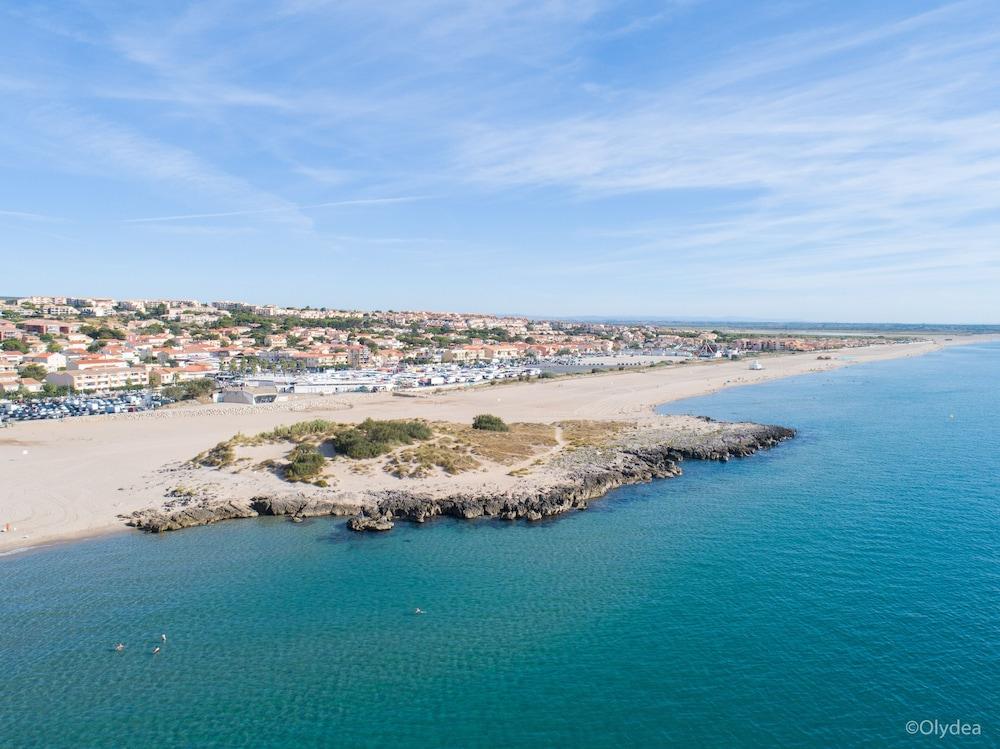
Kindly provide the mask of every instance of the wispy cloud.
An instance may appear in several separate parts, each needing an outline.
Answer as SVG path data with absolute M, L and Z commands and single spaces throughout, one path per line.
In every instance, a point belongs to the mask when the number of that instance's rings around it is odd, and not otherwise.
M 59 218 L 38 213 L 6 210 L 0 210 L 0 217 L 19 219 L 34 222 L 57 222 L 62 220 Z
M 428 199 L 428 196 L 402 196 L 398 197 L 364 198 L 326 202 L 304 205 L 294 205 L 248 210 L 153 217 L 122 219 L 122 223 L 157 223 L 178 221 L 260 215 L 290 211 L 297 212 L 313 209 L 356 206 L 366 206 L 404 203 Z
M 697 265 L 711 253 L 722 263 L 745 263 L 793 278 L 821 279 L 852 266 L 867 274 L 920 272 L 928 275 L 959 267 L 951 261 L 928 262 L 927 253 L 961 254 L 964 266 L 994 270 L 998 248 L 993 240 L 1000 225 L 995 196 L 1000 172 L 1000 113 L 995 105 L 970 109 L 971 101 L 990 101 L 993 75 L 1000 72 L 996 26 L 937 43 L 944 21 L 973 21 L 984 11 L 982 4 L 960 3 L 873 29 L 839 29 L 792 42 L 782 37 L 754 48 L 762 63 L 741 65 L 738 59 L 723 59 L 715 72 L 652 91 L 633 91 L 630 102 L 605 112 L 527 123 L 483 124 L 467 129 L 459 155 L 458 169 L 492 188 L 517 189 L 546 185 L 571 191 L 581 201 L 619 194 L 657 194 L 665 206 L 683 190 L 715 190 L 742 196 L 715 210 L 711 222 L 680 218 L 648 228 L 650 241 L 612 250 L 616 263 L 631 255 L 639 262 L 679 255 L 709 274 L 726 273 L 724 266 Z M 884 53 L 881 45 L 890 38 L 905 46 L 905 55 Z M 821 71 L 811 67 L 820 58 L 832 58 Z M 962 225 L 974 213 L 982 217 L 975 226 Z
M 27 115 L 37 135 L 41 135 L 50 148 L 49 158 L 57 155 L 63 167 L 91 174 L 116 175 L 144 181 L 154 186 L 188 190 L 197 195 L 255 207 L 249 210 L 277 215 L 301 228 L 311 228 L 311 222 L 289 201 L 257 188 L 245 180 L 217 168 L 190 151 L 149 137 L 100 117 L 80 112 L 72 108 L 43 106 L 29 111 Z
M 366 288 L 456 289 L 458 273 L 471 273 L 488 297 L 504 278 L 531 309 L 530 296 L 559 300 L 607 298 L 625 306 L 642 296 L 613 289 L 657 289 L 682 279 L 688 301 L 716 293 L 753 303 L 764 297 L 806 304 L 840 284 L 862 289 L 874 310 L 879 286 L 891 287 L 894 300 L 932 298 L 931 289 L 979 289 L 964 309 L 989 304 L 984 284 L 998 281 L 1000 152 L 1000 8 L 987 0 L 906 4 L 726 3 L 721 0 L 498 0 L 479 4 L 458 0 L 278 0 L 256 4 L 213 0 L 131 8 L 111 0 L 72 1 L 2 9 L 0 85 L 11 105 L 0 111 L 0 164 L 26 194 L 0 191 L 7 218 L 27 237 L 43 212 L 67 216 L 93 246 L 139 238 L 220 252 L 285 243 L 325 267 L 332 246 L 338 254 L 383 251 L 401 264 L 398 281 L 380 279 Z M 420 211 L 320 211 L 426 200 Z M 514 269 L 527 267 L 532 278 L 517 281 Z

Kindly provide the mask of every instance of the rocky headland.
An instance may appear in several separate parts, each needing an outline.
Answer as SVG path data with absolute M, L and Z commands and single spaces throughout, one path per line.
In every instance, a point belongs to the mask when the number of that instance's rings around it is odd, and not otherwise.
M 421 523 L 440 515 L 465 519 L 486 518 L 535 521 L 584 508 L 617 487 L 679 476 L 684 459 L 726 461 L 772 447 L 795 435 L 794 430 L 779 426 L 715 421 L 704 417 L 660 416 L 628 425 L 595 444 L 568 444 L 561 437 L 537 468 L 506 472 L 506 482 L 476 481 L 474 474 L 461 481 L 395 478 L 388 485 L 381 474 L 353 489 L 307 487 L 240 498 L 225 498 L 225 488 L 205 494 L 173 494 L 159 507 L 141 510 L 123 517 L 127 525 L 149 532 L 163 532 L 239 518 L 285 515 L 294 520 L 319 516 L 350 516 L 347 526 L 354 531 L 388 531 L 398 520 Z

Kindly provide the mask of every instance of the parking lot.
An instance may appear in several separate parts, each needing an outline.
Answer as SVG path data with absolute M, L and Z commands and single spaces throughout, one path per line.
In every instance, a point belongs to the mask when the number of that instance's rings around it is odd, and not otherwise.
M 174 401 L 157 394 L 146 392 L 135 393 L 100 395 L 82 395 L 35 399 L 23 401 L 0 401 L 0 423 L 19 421 L 54 419 L 103 414 L 134 412 L 153 410 Z

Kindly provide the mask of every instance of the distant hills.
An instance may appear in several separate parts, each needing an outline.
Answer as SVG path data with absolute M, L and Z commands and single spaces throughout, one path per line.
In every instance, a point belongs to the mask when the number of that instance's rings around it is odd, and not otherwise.
M 971 333 L 1000 333 L 1000 325 L 967 324 L 901 323 L 859 323 L 837 322 L 783 321 L 749 319 L 739 320 L 720 318 L 703 318 L 620 316 L 580 316 L 557 319 L 582 322 L 601 322 L 611 324 L 647 324 L 679 327 L 771 331 L 787 333 L 793 331 L 816 331 L 857 333 L 862 332 L 952 333 L 956 334 Z

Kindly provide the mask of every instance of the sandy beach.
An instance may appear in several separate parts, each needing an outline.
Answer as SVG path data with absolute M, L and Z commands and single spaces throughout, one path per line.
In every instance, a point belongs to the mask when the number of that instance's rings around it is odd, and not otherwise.
M 366 394 L 303 398 L 260 408 L 194 404 L 156 412 L 17 424 L 0 433 L 0 463 L 4 475 L 0 493 L 0 524 L 11 523 L 17 530 L 0 535 L 0 553 L 78 537 L 124 529 L 119 516 L 163 501 L 164 489 L 171 481 L 163 466 L 176 465 L 236 433 L 253 434 L 295 421 L 318 418 L 355 423 L 366 418 L 410 418 L 467 423 L 478 413 L 490 412 L 510 422 L 552 423 L 563 420 L 640 420 L 651 417 L 658 404 L 739 386 L 881 360 L 922 355 L 946 345 L 969 344 L 981 339 L 957 337 L 918 343 L 874 346 L 835 352 L 830 360 L 818 360 L 815 354 L 787 354 L 765 357 L 763 371 L 749 371 L 747 361 L 696 362 L 638 371 L 616 372 L 474 388 L 412 397 Z M 243 480 L 246 492 L 253 492 L 261 479 L 249 474 Z

